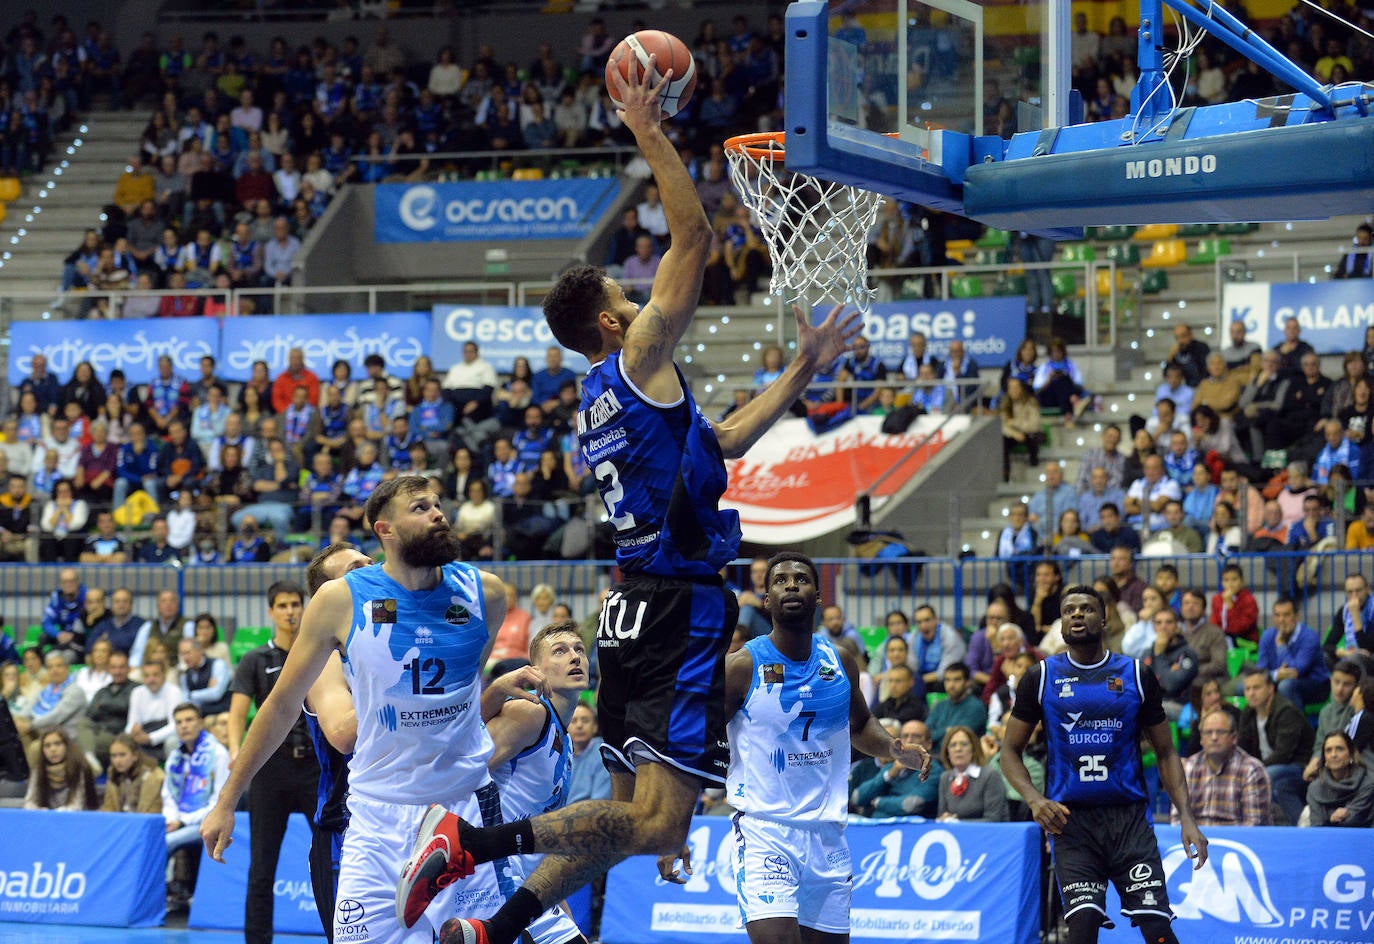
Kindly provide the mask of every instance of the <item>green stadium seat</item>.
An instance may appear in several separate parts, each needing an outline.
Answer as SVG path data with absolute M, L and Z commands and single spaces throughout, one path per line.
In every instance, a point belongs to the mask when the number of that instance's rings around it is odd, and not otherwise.
M 993 289 L 993 294 L 997 296 L 1014 296 L 1026 294 L 1027 288 L 1026 276 L 1022 275 L 1005 275 L 998 278 Z
M 1130 242 L 1116 243 L 1109 247 L 1106 256 L 1109 261 L 1113 261 L 1119 266 L 1129 265 L 1134 266 L 1140 263 L 1140 254 L 1138 245 Z
M 1227 658 L 1228 675 L 1233 678 L 1237 676 L 1246 663 L 1249 655 L 1246 650 L 1239 648 L 1228 649 Z
M 1075 273 L 1070 271 L 1057 271 L 1052 274 L 1052 280 L 1055 296 L 1059 298 L 1070 297 L 1076 295 L 1078 286 Z
M 1111 225 L 1098 228 L 1098 238 L 1105 241 L 1118 241 L 1129 239 L 1135 231 L 1135 227 L 1126 225 Z
M 1068 243 L 1063 246 L 1060 256 L 1060 263 L 1079 265 L 1096 260 L 1096 254 L 1094 247 L 1087 243 Z
M 933 692 L 927 692 L 926 697 L 928 708 L 933 708 L 936 703 L 947 700 L 948 696 L 942 692 Z
M 1142 281 L 1142 292 L 1146 294 L 1158 294 L 1169 287 L 1169 283 L 1167 271 L 1160 269 L 1145 271 Z
M 1010 243 L 1009 234 L 1005 231 L 989 227 L 981 237 L 973 244 L 982 249 L 1006 249 Z
M 950 294 L 955 298 L 965 299 L 982 297 L 985 293 L 982 279 L 976 276 L 955 276 L 950 283 Z
M 975 263 L 979 265 L 1001 265 L 1005 263 L 1006 259 L 1004 250 L 995 248 L 994 249 L 980 248 L 975 255 Z
M 873 657 L 881 656 L 882 648 L 887 637 L 887 631 L 886 626 L 867 626 L 865 627 L 856 627 L 856 631 L 862 640 L 866 651 Z
M 1214 224 L 1197 223 L 1193 224 L 1187 224 L 1180 227 L 1178 235 L 1184 238 L 1198 238 L 1210 236 L 1215 232 L 1215 228 Z
M 1258 229 L 1258 224 L 1254 223 L 1226 223 L 1218 225 L 1216 232 L 1220 235 L 1244 235 L 1253 232 Z
M 231 661 L 237 664 L 245 653 L 268 642 L 273 636 L 273 627 L 239 627 L 235 632 L 229 646 Z
M 22 643 L 22 648 L 29 648 L 37 645 L 42 634 L 42 625 L 32 625 L 27 628 L 25 636 Z
M 1188 265 L 1211 265 L 1219 259 L 1231 255 L 1231 249 L 1229 240 L 1220 238 L 1206 238 L 1199 240 L 1196 253 L 1187 259 Z

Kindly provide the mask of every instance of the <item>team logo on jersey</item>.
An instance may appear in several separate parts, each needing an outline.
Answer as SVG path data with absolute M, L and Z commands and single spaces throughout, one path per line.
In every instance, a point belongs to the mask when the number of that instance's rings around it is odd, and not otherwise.
M 433 633 L 428 627 L 420 626 L 415 630 L 415 643 L 418 645 L 429 645 L 434 643 Z
M 821 681 L 834 681 L 837 677 L 837 669 L 833 664 L 827 663 L 821 663 L 818 669 L 818 675 Z
M 1112 676 L 1107 681 L 1107 688 L 1109 692 L 1116 694 L 1122 694 L 1124 691 L 1124 685 L 1123 681 L 1120 677 Z
M 762 679 L 764 684 L 780 684 L 784 682 L 784 665 L 779 663 L 765 664 L 762 667 Z
M 771 875 L 785 876 L 790 873 L 790 867 L 787 859 L 780 855 L 772 854 L 764 857 L 762 863 L 765 871 Z
M 378 719 L 381 724 L 391 732 L 396 732 L 398 725 L 398 714 L 394 705 L 387 704 L 378 709 Z
M 365 907 L 355 899 L 341 899 L 338 904 L 336 911 L 337 920 L 342 924 L 353 924 L 361 920 L 365 915 Z
M 375 624 L 394 624 L 397 620 L 397 601 L 393 599 L 371 600 L 371 621 Z
M 1074 692 L 1068 681 L 1064 681 L 1060 689 L 1059 694 L 1059 698 L 1068 698 L 1074 696 Z
M 454 625 L 465 625 L 471 620 L 472 616 L 469 610 L 459 602 L 455 601 L 446 609 L 445 618 L 446 623 Z
M 563 738 L 561 732 L 555 732 L 554 735 L 552 747 L 554 754 L 561 754 L 563 751 Z
M 1136 882 L 1141 882 L 1149 879 L 1152 875 L 1152 868 L 1150 864 L 1142 862 L 1133 865 L 1128 874 L 1131 881 Z

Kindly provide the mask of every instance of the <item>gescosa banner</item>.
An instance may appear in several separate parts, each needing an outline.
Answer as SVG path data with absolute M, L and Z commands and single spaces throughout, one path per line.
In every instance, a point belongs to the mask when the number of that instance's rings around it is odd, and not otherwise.
M 445 184 L 386 184 L 374 186 L 374 239 L 378 243 L 552 239 L 574 239 L 584 237 L 618 195 L 621 186 L 617 178 L 579 179 L 535 181 L 468 182 Z
M 1039 828 L 1033 825 L 877 821 L 852 822 L 847 831 L 854 876 L 851 916 L 853 942 L 984 941 L 1002 944 L 1030 944 L 1039 939 Z M 660 880 L 653 857 L 634 857 L 613 868 L 608 875 L 600 938 L 607 944 L 730 944 L 745 941 L 736 891 L 735 849 L 730 822 L 726 817 L 696 817 L 687 838 L 695 871 L 683 887 Z M 780 858 L 776 868 L 786 870 L 791 865 Z
M 424 313 L 395 312 L 373 314 L 342 314 L 232 318 L 224 320 L 220 345 L 219 372 L 223 378 L 234 381 L 249 380 L 253 363 L 258 360 L 266 361 L 270 375 L 274 377 L 287 367 L 289 350 L 302 347 L 307 367 L 323 380 L 330 378 L 333 362 L 341 359 L 349 364 L 354 380 L 366 377 L 363 360 L 375 352 L 385 359 L 387 372 L 401 378 L 409 378 L 417 358 L 425 353 L 430 336 L 430 317 Z
M 1336 354 L 1365 349 L 1365 331 L 1374 325 L 1374 279 L 1350 279 L 1313 283 L 1228 283 L 1224 285 L 1221 323 L 1222 339 L 1228 339 L 1229 321 L 1240 320 L 1246 324 L 1247 339 L 1267 350 L 1284 338 L 1284 322 L 1295 317 L 1301 327 L 1301 337 L 1320 354 Z
M 217 355 L 219 350 L 219 324 L 214 318 L 178 318 L 174 319 L 136 319 L 117 321 L 15 321 L 10 328 L 11 341 L 8 362 L 8 382 L 17 385 L 30 373 L 33 354 L 40 353 L 46 356 L 48 372 L 64 381 L 70 378 L 78 362 L 89 361 L 98 377 L 108 378 L 110 371 L 117 368 L 123 371 L 130 385 L 150 382 L 157 374 L 157 362 L 164 354 L 172 358 L 175 372 L 183 376 L 198 376 L 198 362 L 204 354 Z
M 3 812 L 4 839 L 0 841 L 0 921 L 126 927 L 156 927 L 162 923 L 165 909 L 166 828 L 164 819 L 157 815 L 43 811 L 7 809 Z
M 430 355 L 436 369 L 441 372 L 463 361 L 463 346 L 470 341 L 477 343 L 481 356 L 499 372 L 509 372 L 517 355 L 527 357 L 536 372 L 544 368 L 544 353 L 549 346 L 558 346 L 545 320 L 541 309 L 534 306 L 479 306 L 435 305 L 432 309 Z M 563 348 L 563 366 L 580 375 L 590 367 L 585 357 Z
M 1171 905 L 1177 919 L 1174 926 L 1180 940 L 1227 944 L 1297 944 L 1302 941 L 1329 944 L 1367 944 L 1374 939 L 1374 842 L 1369 841 L 1367 830 L 1334 828 L 1239 828 L 1203 827 L 1208 841 L 1208 860 L 1197 872 L 1185 855 L 1177 828 L 1157 825 L 1156 829 Z M 1124 941 L 1134 935 L 1119 917 L 1119 901 L 1114 891 L 1109 893 L 1108 912 L 1118 923 L 1118 937 Z
M 203 853 L 188 923 L 190 928 L 238 931 L 243 928 L 245 900 L 251 843 L 248 813 L 236 813 L 233 841 L 224 854 L 225 864 L 214 863 Z M 289 817 L 274 881 L 273 927 L 277 934 L 305 934 L 319 938 L 323 933 L 310 881 L 308 861 L 311 838 L 310 824 L 301 814 L 293 814 Z
M 926 335 L 929 351 L 942 360 L 947 357 L 950 341 L 963 340 L 966 353 L 982 367 L 1001 367 L 1011 359 L 1019 342 L 1026 334 L 1025 301 L 1023 296 L 969 299 L 915 300 L 873 304 L 864 319 L 863 335 L 870 341 L 872 352 L 892 370 L 899 369 L 909 350 L 909 339 L 914 332 Z M 828 310 L 828 306 L 816 306 L 818 316 Z

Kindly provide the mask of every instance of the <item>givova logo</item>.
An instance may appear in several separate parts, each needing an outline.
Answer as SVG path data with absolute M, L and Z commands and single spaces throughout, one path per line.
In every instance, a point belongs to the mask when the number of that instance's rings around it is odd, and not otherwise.
M 378 710 L 378 721 L 391 732 L 395 732 L 398 727 L 398 715 L 397 710 L 394 705 L 386 704 Z
M 1200 919 L 1206 917 L 1229 923 L 1247 922 L 1257 927 L 1281 927 L 1286 924 L 1271 896 L 1262 860 L 1246 844 L 1226 839 L 1211 839 L 1208 848 L 1208 860 L 1195 872 L 1181 842 L 1170 846 L 1163 855 L 1163 865 L 1174 914 L 1181 919 Z

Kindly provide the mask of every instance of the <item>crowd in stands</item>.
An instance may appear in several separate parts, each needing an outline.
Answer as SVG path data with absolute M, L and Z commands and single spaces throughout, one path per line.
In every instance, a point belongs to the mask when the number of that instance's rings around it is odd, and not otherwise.
M 31 13 L 10 33 L 11 53 L 0 67 L 21 106 L 30 84 L 53 83 L 46 75 L 70 60 L 72 72 L 47 93 L 74 113 L 101 90 L 116 105 L 152 109 L 135 153 L 118 181 L 101 230 L 86 233 L 66 260 L 62 287 L 131 291 L 119 300 L 125 317 L 260 313 L 261 302 L 236 312 L 202 296 L 138 296 L 138 290 L 261 288 L 289 284 L 298 246 L 335 194 L 348 183 L 462 178 L 495 164 L 493 156 L 542 169 L 560 166 L 558 151 L 631 144 L 604 87 L 604 66 L 616 41 L 600 18 L 592 19 L 573 56 L 561 61 L 549 43 L 540 43 L 529 62 L 499 62 L 484 44 L 471 62 L 459 63 L 448 46 L 431 62 L 418 61 L 392 42 L 386 25 L 379 26 L 368 46 L 352 35 L 336 46 L 321 38 L 297 45 L 278 35 L 265 50 L 252 50 L 242 38 L 205 33 L 195 49 L 178 34 L 160 44 L 149 31 L 125 62 L 97 21 L 78 45 L 61 14 L 54 17 L 43 63 L 31 63 L 22 50 L 44 42 L 45 32 Z M 762 237 L 730 190 L 721 142 L 734 133 L 780 126 L 783 37 L 781 17 L 774 15 L 759 29 L 739 14 L 726 34 L 707 19 L 693 42 L 699 92 L 668 126 L 715 222 L 719 238 L 708 278 L 708 301 L 727 303 L 756 288 L 770 268 Z M 668 240 L 662 209 L 652 187 L 608 252 L 607 263 L 647 290 Z M 91 300 L 79 312 L 86 317 L 120 317 L 108 302 Z M 0 172 L 12 140 L 0 124 Z M 589 165 L 604 157 L 592 150 Z
M 19 385 L 16 410 L 0 425 L 0 557 L 8 561 L 213 565 L 299 559 L 332 540 L 353 540 L 369 551 L 374 544 L 362 527 L 362 509 L 376 484 L 407 471 L 440 480 L 471 560 L 585 558 L 591 538 L 581 507 L 596 486 L 573 446 L 572 425 L 578 401 L 575 374 L 562 365 L 561 348 L 550 347 L 538 372 L 522 356 L 508 377 L 500 377 L 470 341 L 461 362 L 440 376 L 423 355 L 406 381 L 390 375 L 380 354 L 366 358 L 366 375 L 356 379 L 342 360 L 323 379 L 306 367 L 302 350 L 290 351 L 286 368 L 273 378 L 265 362 L 256 363 L 249 381 L 231 384 L 217 376 L 214 357 L 203 357 L 196 378 L 180 377 L 166 355 L 150 383 L 129 386 L 120 370 L 99 378 L 88 362 L 78 363 L 71 378 L 55 378 L 42 354 L 34 355 L 29 376 Z

